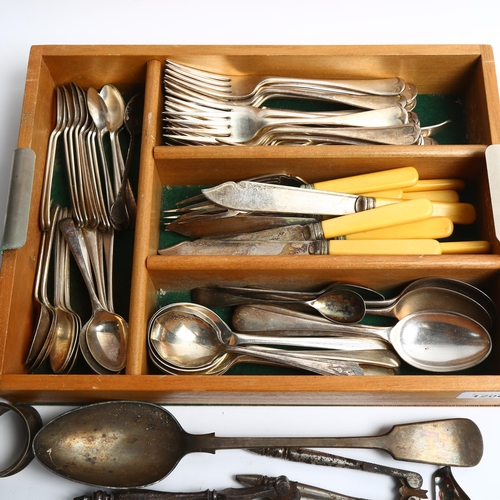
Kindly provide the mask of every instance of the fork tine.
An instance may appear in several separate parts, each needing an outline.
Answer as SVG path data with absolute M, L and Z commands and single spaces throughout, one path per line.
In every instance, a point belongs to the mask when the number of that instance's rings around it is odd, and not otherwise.
M 177 62 L 167 59 L 165 65 L 175 69 L 179 72 L 183 72 L 181 73 L 192 76 L 201 80 L 201 81 L 214 82 L 219 82 L 222 84 L 227 83 L 225 84 L 230 85 L 231 79 L 226 75 L 210 72 L 187 66 Z

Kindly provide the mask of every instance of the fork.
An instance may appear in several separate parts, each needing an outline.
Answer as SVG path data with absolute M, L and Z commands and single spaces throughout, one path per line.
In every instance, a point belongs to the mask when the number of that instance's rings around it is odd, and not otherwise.
M 181 99 L 204 104 L 208 101 L 212 104 L 241 104 L 259 107 L 263 105 L 265 101 L 275 98 L 297 98 L 329 102 L 364 109 L 378 109 L 399 104 L 409 110 L 415 109 L 416 101 L 416 91 L 413 86 L 409 86 L 399 95 L 384 95 L 358 94 L 335 91 L 330 89 L 312 88 L 302 88 L 279 85 L 265 86 L 257 94 L 246 99 L 235 99 L 231 97 L 223 97 L 216 93 L 212 94 L 207 92 L 203 88 L 186 82 L 165 78 L 164 82 L 166 94 Z
M 401 78 L 397 77 L 377 79 L 355 80 L 344 80 L 310 79 L 283 77 L 267 77 L 259 80 L 257 84 L 252 83 L 251 79 L 248 75 L 238 76 L 223 75 L 192 68 L 167 59 L 165 69 L 165 75 L 176 78 L 187 83 L 193 83 L 210 96 L 223 98 L 228 97 L 237 100 L 244 100 L 256 95 L 262 88 L 272 85 L 282 85 L 297 89 L 310 88 L 358 94 L 385 95 L 399 95 L 405 90 L 406 82 Z
M 318 126 L 322 125 L 351 127 L 384 127 L 402 125 L 408 122 L 408 114 L 404 108 L 397 106 L 375 110 L 320 117 L 314 115 L 310 116 L 307 112 L 290 115 L 285 111 L 254 108 L 250 106 L 235 106 L 229 111 L 208 111 L 204 112 L 168 111 L 166 120 L 170 123 L 164 128 L 169 132 L 185 132 L 187 126 L 191 133 L 204 134 L 214 137 L 224 137 L 226 142 L 237 143 L 245 143 L 252 139 L 262 130 L 269 130 L 277 126 L 286 125 L 305 125 Z

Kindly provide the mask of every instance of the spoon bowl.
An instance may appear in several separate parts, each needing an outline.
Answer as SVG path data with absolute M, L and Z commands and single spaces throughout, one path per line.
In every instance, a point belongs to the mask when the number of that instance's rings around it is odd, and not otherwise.
M 394 301 L 391 305 L 383 308 L 367 308 L 366 313 L 370 315 L 385 316 L 389 316 L 394 317 L 400 320 L 411 313 L 424 310 L 437 310 L 455 312 L 470 317 L 488 329 L 492 327 L 492 318 L 486 309 L 479 303 L 474 300 L 470 297 L 454 290 L 432 286 L 426 286 L 408 290 Z
M 152 403 L 125 401 L 112 401 L 85 406 L 70 411 L 52 420 L 38 432 L 33 441 L 33 451 L 38 461 L 49 470 L 64 478 L 104 488 L 131 488 L 150 485 L 159 481 L 168 475 L 185 455 L 195 452 L 213 453 L 220 449 L 245 449 L 273 447 L 348 448 L 376 448 L 385 450 L 398 460 L 455 466 L 473 466 L 480 462 L 483 452 L 483 441 L 479 428 L 469 419 L 452 419 L 396 425 L 386 434 L 369 437 L 218 437 L 213 434 L 190 434 L 185 432 L 173 415 L 165 409 Z

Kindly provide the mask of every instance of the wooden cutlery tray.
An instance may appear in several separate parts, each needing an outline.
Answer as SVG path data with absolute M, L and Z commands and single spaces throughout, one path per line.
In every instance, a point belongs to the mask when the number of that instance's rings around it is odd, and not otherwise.
M 3 252 L 0 287 L 0 396 L 15 402 L 74 403 L 116 399 L 135 399 L 171 404 L 203 404 L 454 405 L 496 405 L 500 403 L 500 331 L 497 322 L 492 332 L 493 350 L 487 361 L 472 370 L 458 374 L 405 373 L 389 377 L 331 377 L 308 375 L 235 373 L 218 376 L 172 376 L 159 373 L 149 362 L 145 344 L 148 320 L 159 305 L 188 298 L 192 287 L 221 284 L 278 287 L 293 290 L 319 288 L 333 281 L 347 281 L 394 293 L 416 277 L 441 276 L 464 280 L 483 289 L 500 305 L 500 244 L 495 234 L 492 203 L 485 153 L 488 146 L 499 142 L 500 107 L 493 55 L 490 46 L 475 45 L 409 46 L 34 46 L 30 54 L 18 147 L 32 149 L 36 156 L 26 243 L 19 248 Z M 85 88 L 114 84 L 124 95 L 145 91 L 145 105 L 138 182 L 138 218 L 130 250 L 117 248 L 116 254 L 126 282 L 116 292 L 124 301 L 130 328 L 127 368 L 123 374 L 104 376 L 83 370 L 63 376 L 44 371 L 28 374 L 24 365 L 36 318 L 32 297 L 41 234 L 38 219 L 48 140 L 55 123 L 55 87 L 71 81 Z M 162 201 L 176 187 L 209 185 L 275 172 L 293 174 L 312 182 L 406 166 L 415 166 L 421 179 L 458 177 L 466 180 L 465 197 L 477 207 L 477 221 L 464 236 L 491 242 L 491 253 L 479 255 L 401 256 L 298 256 L 232 257 L 162 256 L 156 254 L 163 234 Z M 424 126 L 448 119 L 442 101 L 453 104 L 455 135 L 434 146 L 264 146 L 256 147 L 206 146 L 164 146 L 162 141 L 163 71 L 165 58 L 203 69 L 232 74 L 291 76 L 314 78 L 375 78 L 399 76 L 416 85 L 423 101 L 434 105 L 416 109 Z

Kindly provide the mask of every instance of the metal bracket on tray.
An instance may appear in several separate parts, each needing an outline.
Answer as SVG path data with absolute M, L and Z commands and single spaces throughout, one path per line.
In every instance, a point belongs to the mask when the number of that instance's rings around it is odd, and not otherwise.
M 0 254 L 5 250 L 21 248 L 26 242 L 32 190 L 35 165 L 35 154 L 33 150 L 29 148 L 20 148 L 15 150 L 13 160 L 9 194 L 6 212 L 4 233 L 0 250 Z

